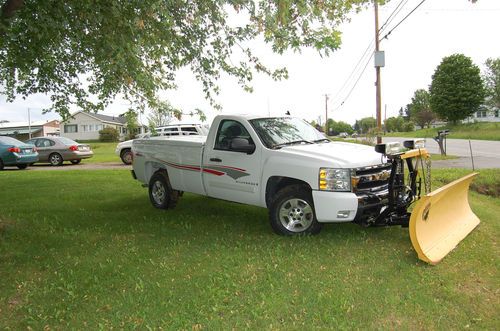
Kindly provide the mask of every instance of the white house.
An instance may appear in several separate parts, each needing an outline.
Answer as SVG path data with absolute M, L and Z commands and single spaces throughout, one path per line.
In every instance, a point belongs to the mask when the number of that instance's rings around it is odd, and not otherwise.
M 483 106 L 480 110 L 476 112 L 464 122 L 476 121 L 477 122 L 500 122 L 500 110 L 497 108 Z
M 122 116 L 111 116 L 85 112 L 83 111 L 79 111 L 71 115 L 72 116 L 66 121 L 61 123 L 60 128 L 60 135 L 75 140 L 99 140 L 99 131 L 106 127 L 111 127 L 116 129 L 120 135 L 120 139 L 124 138 L 127 132 L 126 125 L 126 118 Z

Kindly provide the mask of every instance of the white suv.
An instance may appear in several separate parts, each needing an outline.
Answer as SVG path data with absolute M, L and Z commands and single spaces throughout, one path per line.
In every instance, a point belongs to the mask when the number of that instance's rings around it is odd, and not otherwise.
M 205 125 L 199 124 L 178 124 L 174 125 L 161 126 L 155 129 L 156 133 L 156 136 L 168 136 L 191 135 L 200 135 L 207 136 L 209 128 Z M 131 149 L 133 140 L 128 140 L 118 144 L 115 150 L 115 154 L 119 156 L 124 164 L 130 165 L 132 162 L 132 154 Z M 151 133 L 144 134 L 138 138 L 147 138 L 151 137 Z

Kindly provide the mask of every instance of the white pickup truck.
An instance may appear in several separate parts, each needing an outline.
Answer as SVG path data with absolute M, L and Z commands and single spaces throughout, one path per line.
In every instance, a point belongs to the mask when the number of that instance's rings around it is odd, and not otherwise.
M 267 118 L 245 115 L 220 115 L 213 120 L 208 136 L 186 136 L 154 138 L 134 140 L 132 149 L 133 155 L 133 177 L 149 187 L 150 200 L 154 207 L 163 209 L 174 208 L 183 191 L 231 201 L 268 208 L 270 222 L 273 229 L 278 234 L 291 235 L 303 233 L 319 233 L 322 223 L 355 221 L 361 224 L 367 224 L 387 208 L 389 191 L 388 184 L 391 173 L 391 163 L 387 163 L 385 155 L 377 153 L 372 147 L 356 144 L 331 141 L 306 122 L 293 117 Z

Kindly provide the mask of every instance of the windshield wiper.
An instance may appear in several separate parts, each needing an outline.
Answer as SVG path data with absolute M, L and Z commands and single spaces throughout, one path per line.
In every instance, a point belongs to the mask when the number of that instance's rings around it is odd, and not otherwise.
M 313 144 L 315 143 L 307 140 L 297 140 L 295 141 L 282 143 L 273 145 L 272 147 L 273 149 L 277 149 L 282 147 L 292 145 L 305 143 L 308 144 Z
M 320 139 L 312 141 L 315 143 L 322 142 L 331 142 L 331 140 L 327 138 L 322 138 Z

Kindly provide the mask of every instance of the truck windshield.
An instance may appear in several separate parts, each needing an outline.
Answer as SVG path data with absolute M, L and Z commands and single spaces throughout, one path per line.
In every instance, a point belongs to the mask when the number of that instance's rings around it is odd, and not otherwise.
M 251 120 L 250 122 L 263 144 L 267 147 L 272 149 L 295 144 L 306 144 L 329 141 L 323 134 L 307 123 L 297 118 L 284 117 L 282 118 L 262 118 Z

